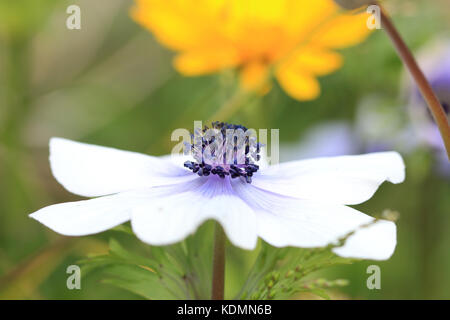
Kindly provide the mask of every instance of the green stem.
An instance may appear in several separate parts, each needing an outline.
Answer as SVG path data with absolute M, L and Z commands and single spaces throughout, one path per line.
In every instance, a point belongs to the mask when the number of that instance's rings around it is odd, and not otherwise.
M 407 46 L 391 21 L 379 4 L 377 4 L 381 9 L 381 23 L 386 32 L 389 36 L 399 56 L 409 71 L 416 83 L 429 108 L 438 127 L 446 149 L 448 158 L 450 161 L 450 128 L 449 121 L 442 106 L 432 88 L 418 65 L 411 52 Z
M 21 136 L 21 128 L 28 113 L 29 99 L 29 65 L 30 61 L 29 52 L 29 43 L 28 38 L 19 38 L 15 39 L 9 39 L 6 48 L 6 60 L 4 73 L 5 79 L 5 93 L 4 100 L 5 104 L 4 123 L 2 127 L 0 136 L 3 143 L 8 147 L 18 148 L 22 145 Z
M 241 91 L 242 90 L 237 90 L 232 97 L 225 102 L 210 118 L 207 122 L 208 123 L 215 121 L 226 121 L 233 116 L 236 111 L 241 107 L 245 100 L 248 99 L 248 93 Z
M 212 286 L 211 297 L 212 300 L 224 300 L 224 291 L 225 269 L 225 249 L 226 237 L 224 232 L 222 228 L 218 222 L 216 222 L 214 238 L 213 268 Z

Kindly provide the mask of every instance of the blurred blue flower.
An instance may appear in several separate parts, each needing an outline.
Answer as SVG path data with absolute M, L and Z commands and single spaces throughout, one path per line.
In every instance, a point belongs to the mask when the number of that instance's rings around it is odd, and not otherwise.
M 301 143 L 284 144 L 280 146 L 280 156 L 282 161 L 288 161 L 298 159 L 303 159 L 317 157 L 323 157 L 336 156 L 348 154 L 357 154 L 359 150 L 360 142 L 358 138 L 354 133 L 351 125 L 349 122 L 341 121 L 335 121 L 331 122 L 325 122 L 311 128 L 304 136 Z
M 329 156 L 336 156 L 348 154 L 360 154 L 370 152 L 378 152 L 392 150 L 397 150 L 403 153 L 409 153 L 416 146 L 412 144 L 411 133 L 411 129 L 406 126 L 406 120 L 402 111 L 402 107 L 394 105 L 389 101 L 378 95 L 374 95 L 362 99 L 357 108 L 354 122 L 344 121 L 335 121 L 323 122 L 309 129 L 301 138 L 301 142 L 290 144 L 285 144 L 281 146 L 280 158 L 286 161 L 294 159 Z
M 360 101 L 356 111 L 354 123 L 342 121 L 326 122 L 313 127 L 302 136 L 301 142 L 282 145 L 280 156 L 284 161 L 292 159 L 365 153 L 395 150 L 407 155 L 419 149 L 425 149 L 432 153 L 436 162 L 434 166 L 439 174 L 450 177 L 450 164 L 438 129 L 420 93 L 411 78 L 407 77 L 405 72 L 401 85 L 403 93 L 402 102 L 396 102 L 379 95 L 367 96 Z M 441 40 L 435 44 L 429 45 L 417 56 L 419 62 L 448 116 L 450 111 L 450 40 Z
M 450 175 L 450 164 L 447 158 L 445 148 L 437 127 L 420 93 L 412 80 L 409 77 L 404 86 L 405 86 L 409 101 L 408 108 L 411 119 L 412 126 L 418 137 L 418 143 L 422 146 L 430 148 L 434 153 L 437 163 L 437 167 L 440 172 L 446 175 Z M 448 116 L 450 105 L 450 39 L 439 39 L 428 45 L 418 54 L 418 61 Z

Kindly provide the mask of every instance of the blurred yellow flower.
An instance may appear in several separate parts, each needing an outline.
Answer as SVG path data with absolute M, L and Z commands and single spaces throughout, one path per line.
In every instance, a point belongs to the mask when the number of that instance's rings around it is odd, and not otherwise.
M 198 0 L 136 0 L 136 4 L 132 11 L 132 15 L 135 20 L 153 32 L 160 42 L 178 53 L 174 60 L 175 68 L 184 75 L 193 76 L 216 72 L 226 68 L 239 68 L 241 86 L 247 90 L 261 90 L 268 87 L 269 76 L 273 74 L 283 89 L 291 96 L 299 100 L 308 100 L 316 98 L 320 93 L 320 87 L 316 77 L 333 72 L 342 65 L 342 56 L 332 50 L 353 45 L 363 41 L 370 31 L 366 26 L 367 14 L 354 14 L 342 12 L 332 0 Z

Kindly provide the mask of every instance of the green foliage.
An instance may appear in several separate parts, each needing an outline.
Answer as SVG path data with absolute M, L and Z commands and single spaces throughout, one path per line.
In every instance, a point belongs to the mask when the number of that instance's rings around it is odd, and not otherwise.
M 333 287 L 347 285 L 346 281 L 341 279 L 330 281 L 323 279 L 317 279 L 311 280 L 310 275 L 315 272 L 334 265 L 351 263 L 355 260 L 342 258 L 332 253 L 330 247 L 318 249 L 280 248 L 274 248 L 263 242 L 260 253 L 239 296 L 242 299 L 288 299 L 293 297 L 299 293 L 311 293 L 327 299 L 329 298 L 325 290 Z
M 0 0 L 0 21 L 2 21 L 0 28 L 0 41 L 2 36 L 13 35 L 15 38 L 22 37 L 32 32 L 36 32 L 35 28 L 40 26 L 45 17 L 46 19 L 53 9 L 59 2 L 55 0 L 16 0 L 14 1 Z
M 195 234 L 178 244 L 161 247 L 147 246 L 143 244 L 140 248 L 136 248 L 136 241 L 129 226 L 121 226 L 115 229 L 129 237 L 130 246 L 125 246 L 113 237 L 109 242 L 109 252 L 104 255 L 96 255 L 80 261 L 84 275 L 99 269 L 103 278 L 102 282 L 127 290 L 147 299 L 210 299 L 212 272 L 211 222 L 207 222 Z M 339 257 L 331 252 L 332 247 L 317 249 L 275 248 L 262 241 L 258 255 L 248 275 L 247 281 L 243 284 L 239 294 L 234 299 L 282 299 L 293 298 L 296 294 L 307 292 L 328 299 L 327 289 L 347 285 L 346 281 L 341 279 L 330 281 L 323 279 L 313 279 L 309 276 L 315 272 L 334 265 L 351 263 L 353 260 Z
M 103 282 L 132 292 L 147 299 L 208 299 L 210 294 L 212 249 L 207 239 L 212 239 L 208 222 L 199 229 L 197 233 L 180 243 L 164 247 L 148 246 L 142 244 L 140 248 L 136 248 L 137 241 L 133 235 L 130 247 L 126 247 L 114 238 L 109 241 L 109 252 L 104 255 L 97 255 L 81 261 L 83 273 L 88 274 L 95 270 L 100 270 L 105 277 Z M 132 234 L 131 228 L 122 226 L 115 229 L 128 235 Z

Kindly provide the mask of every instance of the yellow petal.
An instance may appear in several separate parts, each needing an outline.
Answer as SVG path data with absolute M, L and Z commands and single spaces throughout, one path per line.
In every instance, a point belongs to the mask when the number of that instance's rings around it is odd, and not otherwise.
M 291 0 L 286 2 L 286 15 L 281 20 L 282 24 L 287 27 L 291 34 L 301 41 L 304 37 L 308 37 L 311 33 L 315 31 L 318 26 L 325 21 L 329 20 L 337 11 L 338 9 L 332 0 Z
M 267 65 L 261 62 L 255 61 L 245 65 L 240 74 L 240 79 L 241 85 L 245 90 L 252 91 L 257 91 L 265 87 L 268 77 L 268 70 Z
M 340 54 L 326 50 L 318 48 L 311 47 L 307 47 L 298 50 L 284 63 L 287 67 L 293 70 L 300 71 L 305 71 L 314 75 L 324 75 L 332 72 L 338 69 L 342 66 L 342 58 Z
M 188 76 L 192 76 L 205 74 L 215 72 L 224 69 L 234 67 L 240 63 L 237 53 L 233 49 L 225 48 L 217 48 L 213 49 L 209 48 L 205 48 L 204 50 L 193 51 L 181 53 L 174 58 L 174 67 L 181 73 Z
M 337 11 L 337 7 L 332 0 L 315 0 L 312 2 L 309 0 L 279 0 L 275 1 L 271 0 L 229 0 L 228 12 L 228 18 L 222 30 L 225 38 L 231 39 L 240 48 L 242 55 L 250 59 L 255 58 L 265 57 L 272 61 L 277 60 L 290 51 L 307 38 L 315 31 L 317 26 L 330 19 Z
M 298 100 L 310 100 L 314 99 L 318 97 L 320 93 L 320 86 L 318 82 L 315 77 L 306 73 L 296 72 L 288 68 L 279 68 L 276 73 L 277 79 L 281 86 L 286 92 L 290 96 Z
M 207 42 L 218 38 L 216 25 L 218 23 L 212 23 L 214 18 L 216 8 L 214 9 L 212 5 L 215 1 L 209 2 L 202 4 L 204 1 L 193 6 L 191 1 L 155 0 L 136 0 L 136 4 L 131 11 L 131 15 L 134 20 L 153 32 L 159 41 L 166 46 L 174 50 L 185 50 L 200 46 L 204 46 Z
M 360 14 L 351 14 L 339 15 L 332 19 L 317 31 L 316 35 L 313 37 L 311 42 L 315 45 L 320 47 L 335 48 L 341 48 L 357 44 L 365 39 L 371 32 L 367 25 L 367 20 L 370 16 L 366 13 L 362 13 Z
M 342 12 L 333 0 L 198 0 L 194 1 L 190 0 L 135 0 L 136 4 L 132 14 L 135 19 L 153 32 L 160 42 L 178 52 L 174 62 L 176 69 L 186 75 L 199 75 L 219 71 L 226 68 L 241 67 L 241 84 L 245 89 L 249 89 L 266 86 L 267 69 L 258 62 L 263 61 L 268 67 L 277 69 L 277 76 L 281 84 L 289 94 L 298 99 L 312 99 L 319 94 L 320 88 L 315 76 L 327 74 L 341 67 L 342 60 L 339 54 L 333 53 L 331 49 L 347 47 L 363 40 L 370 32 L 366 24 L 369 15 L 365 13 L 356 15 Z
M 229 0 L 228 13 L 231 19 L 229 20 L 244 22 L 242 23 L 248 24 L 249 22 L 253 22 L 276 23 L 285 16 L 285 11 L 286 1 L 260 0 Z

